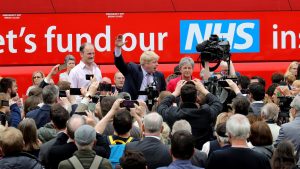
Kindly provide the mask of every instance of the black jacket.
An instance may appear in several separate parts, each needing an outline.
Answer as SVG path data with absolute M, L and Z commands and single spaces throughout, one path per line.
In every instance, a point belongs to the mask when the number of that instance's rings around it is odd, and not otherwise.
M 217 116 L 222 110 L 222 104 L 217 97 L 210 93 L 206 97 L 206 103 L 199 108 L 195 103 L 182 103 L 179 108 L 172 105 L 176 98 L 172 95 L 165 97 L 159 105 L 157 109 L 158 113 L 162 115 L 164 121 L 166 121 L 171 129 L 175 122 L 182 119 L 187 120 L 190 124 L 192 128 L 192 133 L 195 138 L 196 148 L 198 149 L 202 149 L 202 145 L 213 138 L 213 132 L 212 128 Z

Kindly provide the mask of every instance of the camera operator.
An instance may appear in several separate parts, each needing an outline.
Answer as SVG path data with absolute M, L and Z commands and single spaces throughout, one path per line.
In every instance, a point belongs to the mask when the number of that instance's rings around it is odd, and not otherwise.
M 195 79 L 188 82 L 181 79 L 177 84 L 175 91 L 171 95 L 164 98 L 158 106 L 157 111 L 162 115 L 163 119 L 167 122 L 169 126 L 173 126 L 174 122 L 181 119 L 185 119 L 191 124 L 192 128 L 193 135 L 196 139 L 196 148 L 201 149 L 203 144 L 208 141 L 212 139 L 213 135 L 212 125 L 215 121 L 217 116 L 222 110 L 222 105 L 218 98 L 207 90 L 200 81 L 199 79 Z M 205 96 L 206 103 L 200 106 L 197 102 L 197 91 Z M 179 107 L 173 106 L 173 103 L 178 96 L 180 96 L 182 102 Z

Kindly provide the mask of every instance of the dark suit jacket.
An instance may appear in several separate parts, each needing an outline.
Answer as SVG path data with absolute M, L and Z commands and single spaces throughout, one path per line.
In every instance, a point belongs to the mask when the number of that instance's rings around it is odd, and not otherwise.
M 147 162 L 147 165 L 148 169 L 155 169 L 159 167 L 166 166 L 167 166 L 172 162 L 172 158 L 169 152 L 169 148 L 165 145 L 159 140 L 155 138 L 151 137 L 145 137 L 143 140 L 139 141 L 133 142 L 126 144 L 126 149 L 124 150 L 131 150 L 138 151 L 142 152 Z
M 258 116 L 260 116 L 261 113 L 261 109 L 264 105 L 264 103 L 252 103 L 251 102 L 250 107 L 249 113 L 253 113 Z
M 33 110 L 27 113 L 26 116 L 27 118 L 31 118 L 35 120 L 36 125 L 38 129 L 41 127 L 42 127 L 47 123 L 51 121 L 50 119 L 50 115 L 51 105 L 44 104 L 41 108 Z
M 127 64 L 125 63 L 123 58 L 122 55 L 118 57 L 115 57 L 115 64 L 116 66 L 119 70 L 125 77 L 125 81 L 123 89 L 124 92 L 128 92 L 131 96 L 132 101 L 137 99 L 139 94 L 138 93 L 140 89 L 144 76 L 143 77 L 143 72 L 141 66 L 132 62 L 131 62 Z M 154 79 L 157 83 L 157 89 L 159 92 L 162 91 L 166 90 L 166 85 L 164 76 L 162 72 L 158 72 L 158 71 L 153 74 L 154 78 Z
M 195 145 L 197 149 L 202 149 L 202 145 L 206 142 L 212 139 L 213 135 L 212 126 L 215 121 L 217 116 L 222 110 L 222 104 L 217 97 L 210 93 L 206 97 L 206 103 L 199 108 L 197 106 L 195 103 L 183 103 L 178 107 L 172 106 L 173 102 L 175 101 L 175 97 L 172 95 L 165 97 L 159 105 L 157 109 L 157 112 L 162 115 L 164 121 L 166 121 L 171 128 L 176 121 L 182 119 L 187 120 L 190 124 L 192 128 L 192 133 L 196 140 Z

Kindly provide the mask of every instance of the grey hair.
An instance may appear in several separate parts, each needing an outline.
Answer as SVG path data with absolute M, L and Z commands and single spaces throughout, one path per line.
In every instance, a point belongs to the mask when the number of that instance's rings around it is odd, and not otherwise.
M 179 64 L 179 68 L 180 68 L 185 65 L 191 65 L 194 69 L 194 60 L 190 57 L 184 57 L 180 60 Z
M 192 134 L 191 126 L 188 121 L 184 120 L 178 120 L 180 121 L 176 121 L 173 125 L 171 135 L 172 135 L 176 132 L 182 130 L 187 131 Z
M 146 132 L 147 130 L 150 133 L 155 133 L 160 132 L 160 131 L 162 127 L 163 120 L 161 115 L 156 112 L 152 112 L 146 115 L 145 116 L 143 121 Z
M 69 120 L 68 119 L 67 126 L 67 132 L 70 138 L 73 139 L 74 139 L 74 136 L 75 132 L 78 128 L 86 123 L 85 118 L 84 120 L 83 116 L 77 114 L 73 114 Z
M 64 63 L 67 64 L 70 60 L 75 61 L 76 61 L 74 56 L 70 54 L 69 54 L 65 56 Z
M 300 114 L 300 95 L 298 94 L 293 100 L 290 105 L 291 107 L 295 108 L 295 109 L 298 115 L 299 112 Z
M 246 116 L 240 114 L 236 114 L 232 116 L 231 116 L 226 123 L 226 130 L 227 134 L 233 138 L 238 139 L 245 139 L 245 140 L 249 137 L 250 131 L 250 123 Z
M 44 87 L 42 91 L 42 95 L 43 101 L 45 104 L 51 104 L 55 103 L 59 95 L 59 90 L 57 86 L 55 85 L 48 85 Z
M 261 115 L 263 115 L 266 121 L 267 120 L 272 120 L 276 121 L 277 120 L 280 109 L 279 108 L 275 103 L 268 103 L 264 105 L 261 110 Z
M 127 92 L 120 92 L 117 96 L 117 98 L 119 98 L 127 100 L 127 99 L 130 100 L 131 100 L 131 95 Z

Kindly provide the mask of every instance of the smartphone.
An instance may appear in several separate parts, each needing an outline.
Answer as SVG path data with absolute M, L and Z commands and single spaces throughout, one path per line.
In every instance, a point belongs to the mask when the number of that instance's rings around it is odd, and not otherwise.
M 95 76 L 93 74 L 86 74 L 86 80 L 90 80 Z
M 1 106 L 9 106 L 9 101 L 5 100 L 1 100 L 0 105 Z
M 112 85 L 110 84 L 100 83 L 98 89 L 98 91 L 111 91 L 112 89 Z
M 59 97 L 66 97 L 66 91 L 64 90 L 60 90 L 59 93 Z
M 224 87 L 229 87 L 229 83 L 228 85 L 227 81 L 223 80 L 219 80 L 218 83 L 219 86 Z
M 133 108 L 134 108 L 134 104 L 140 105 L 139 104 L 137 100 L 124 100 L 121 104 L 120 102 L 120 107 Z
M 81 93 L 80 88 L 70 88 L 70 95 L 81 95 Z
M 67 68 L 67 64 L 61 64 L 60 66 L 59 64 L 58 71 L 60 71 Z
M 114 93 L 115 93 L 116 89 L 116 87 L 117 86 L 113 85 L 111 87 L 111 92 Z

